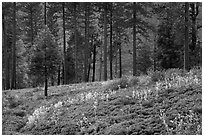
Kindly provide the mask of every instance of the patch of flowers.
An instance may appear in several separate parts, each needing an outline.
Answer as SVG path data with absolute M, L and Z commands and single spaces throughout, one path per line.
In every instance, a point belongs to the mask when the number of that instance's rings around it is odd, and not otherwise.
M 83 132 L 87 130 L 92 124 L 91 122 L 90 124 L 90 122 L 87 117 L 86 117 L 84 113 L 83 113 L 81 118 L 78 120 L 77 124 L 80 128 L 81 132 Z
M 166 115 L 165 110 L 161 109 L 163 110 L 160 110 L 160 118 L 164 125 L 167 132 L 167 134 L 171 135 L 172 134 L 180 135 L 183 134 L 194 134 L 199 135 L 197 134 L 202 134 L 202 127 L 201 129 L 202 124 L 198 115 L 191 110 L 186 114 L 182 114 L 178 113 L 177 114 L 173 120 L 169 120 Z
M 161 93 L 163 89 L 175 88 L 179 88 L 183 86 L 194 85 L 201 85 L 202 82 L 201 77 L 202 76 L 199 76 L 197 70 L 195 74 L 195 70 L 191 70 L 187 73 L 185 75 L 181 73 L 181 70 L 175 69 L 171 69 L 166 72 L 166 76 L 163 78 L 164 80 L 156 82 L 154 88 L 144 87 L 146 88 L 140 89 L 136 89 L 132 90 L 132 98 L 135 98 L 141 100 L 147 100 L 149 95 L 150 95 L 154 94 L 156 98 L 157 96 L 158 98 L 158 94 L 160 91 Z M 142 78 L 141 76 L 140 79 Z M 163 71 L 162 73 L 164 73 Z
M 45 118 L 47 113 L 50 109 L 50 107 L 41 106 L 41 107 L 36 109 L 33 113 L 32 115 L 28 116 L 28 120 L 27 124 L 29 125 L 33 124 L 36 125 L 37 123 Z
M 50 118 L 50 120 L 55 122 L 56 123 L 58 119 L 58 115 L 60 114 L 60 111 L 59 111 L 63 104 L 63 102 L 59 101 L 59 102 L 55 104 L 51 104 L 50 106 L 46 107 L 47 106 L 42 106 L 36 109 L 35 110 L 32 115 L 29 115 L 28 118 L 28 122 L 25 124 L 30 125 L 36 125 L 40 122 L 42 122 L 47 118 L 48 112 L 53 111 L 53 113 L 51 114 L 53 114 Z

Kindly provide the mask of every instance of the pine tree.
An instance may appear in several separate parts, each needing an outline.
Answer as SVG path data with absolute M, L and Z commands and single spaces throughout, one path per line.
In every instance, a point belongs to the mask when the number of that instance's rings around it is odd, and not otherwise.
M 44 76 L 45 80 L 45 91 L 44 92 L 46 97 L 47 95 L 47 88 L 46 86 L 48 86 L 46 82 L 48 81 L 48 78 L 50 78 L 54 75 L 56 74 L 58 68 L 59 62 L 59 55 L 58 48 L 55 42 L 54 37 L 49 30 L 47 26 L 44 26 L 41 31 L 42 32 L 39 32 L 35 40 L 35 41 L 32 54 L 31 63 L 29 67 L 30 73 L 35 76 L 40 77 Z

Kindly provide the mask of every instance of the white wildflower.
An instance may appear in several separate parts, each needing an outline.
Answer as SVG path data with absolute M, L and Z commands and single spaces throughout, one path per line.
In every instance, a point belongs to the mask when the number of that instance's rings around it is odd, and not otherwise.
M 62 107 L 62 102 L 60 101 L 53 106 L 56 108 Z

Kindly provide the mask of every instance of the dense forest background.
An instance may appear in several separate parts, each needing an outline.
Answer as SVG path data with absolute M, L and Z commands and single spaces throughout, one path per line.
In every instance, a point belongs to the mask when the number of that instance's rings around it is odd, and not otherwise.
M 130 3 L 126 2 L 122 3 L 110 2 L 106 3 L 68 2 L 58 3 L 60 2 L 2 2 L 2 86 L 3 90 L 12 89 L 17 89 L 30 87 L 45 86 L 45 87 L 64 84 L 113 79 L 127 75 L 133 75 L 135 76 L 148 73 L 150 71 L 154 71 L 172 68 L 183 68 L 186 70 L 197 66 L 201 66 L 202 60 L 202 4 L 197 2 L 187 3 L 142 3 L 138 2 Z

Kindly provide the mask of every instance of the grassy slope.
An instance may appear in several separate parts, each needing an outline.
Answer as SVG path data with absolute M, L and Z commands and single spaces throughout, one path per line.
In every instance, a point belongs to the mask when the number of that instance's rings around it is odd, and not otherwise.
M 3 134 L 152 134 L 196 134 L 197 126 L 201 123 L 202 113 L 202 95 L 201 84 L 193 85 L 177 88 L 160 89 L 157 95 L 153 83 L 145 84 L 140 82 L 136 85 L 128 88 L 116 89 L 113 91 L 109 90 L 114 85 L 106 84 L 108 82 L 96 82 L 94 83 L 85 83 L 73 85 L 69 85 L 49 88 L 49 98 L 43 98 L 43 89 L 27 89 L 11 91 L 3 91 L 2 95 L 3 99 L 3 112 L 2 122 Z M 35 124 L 26 124 L 28 121 L 28 117 L 33 114 L 36 109 L 43 106 L 48 109 L 38 118 Z M 184 115 L 183 121 L 189 123 L 188 118 L 186 117 L 194 115 L 194 118 L 191 122 L 187 130 L 181 129 L 186 127 L 179 127 L 178 124 L 172 123 L 171 120 L 176 121 L 175 117 L 179 123 Z M 147 89 L 154 91 L 148 93 L 148 99 L 139 99 L 133 96 L 133 91 L 141 92 Z M 58 106 L 54 106 L 59 102 L 63 103 Z M 192 115 L 190 114 L 189 110 L 192 110 Z M 161 120 L 163 116 L 165 120 Z M 172 132 L 168 130 L 172 128 Z M 165 124 L 168 125 L 166 128 Z

